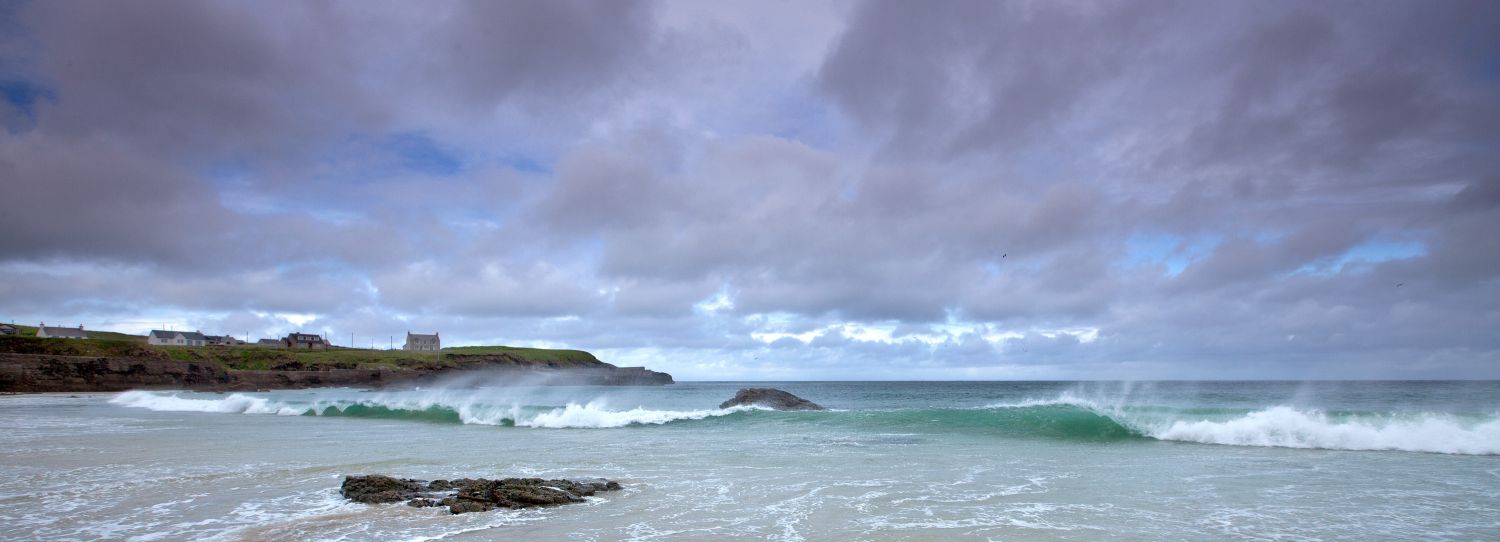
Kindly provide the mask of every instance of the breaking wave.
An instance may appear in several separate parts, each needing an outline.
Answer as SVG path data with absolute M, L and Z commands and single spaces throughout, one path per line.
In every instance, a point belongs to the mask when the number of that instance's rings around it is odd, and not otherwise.
M 1471 455 L 1500 455 L 1500 417 L 1475 415 L 1463 416 L 1446 413 L 1387 413 L 1331 412 L 1280 405 L 1255 410 L 1235 409 L 1179 409 L 1111 404 L 1065 394 L 1057 398 L 988 405 L 985 409 L 1026 411 L 1042 408 L 1077 408 L 1105 417 L 1136 434 L 1159 440 L 1225 445 L 1362 451 L 1403 451 Z
M 239 394 L 210 398 L 185 397 L 175 392 L 128 391 L 115 396 L 110 403 L 128 407 L 165 411 L 369 418 L 459 424 L 538 428 L 613 428 L 695 421 L 718 424 L 754 422 L 796 424 L 802 423 L 848 425 L 879 432 L 904 431 L 939 431 L 1091 442 L 1154 440 L 1223 445 L 1340 450 L 1379 450 L 1474 455 L 1500 455 L 1500 417 L 1493 414 L 1330 412 L 1279 405 L 1259 409 L 1189 408 L 1112 404 L 1064 394 L 1056 398 L 994 404 L 976 408 L 941 408 L 812 412 L 750 413 L 755 407 L 691 410 L 611 409 L 602 401 L 553 405 L 498 404 L 492 399 L 439 393 L 316 400 L 300 402 Z
M 1304 411 L 1285 406 L 1277 406 L 1223 421 L 1199 420 L 1176 420 L 1166 427 L 1152 430 L 1149 434 L 1158 439 L 1212 444 L 1346 450 L 1390 450 L 1470 455 L 1500 455 L 1500 420 L 1470 421 L 1448 414 L 1380 415 L 1339 417 L 1316 411 Z
M 610 410 L 601 402 L 569 403 L 561 407 L 492 404 L 465 400 L 447 400 L 431 397 L 401 398 L 382 398 L 356 401 L 336 400 L 305 402 L 279 401 L 237 393 L 223 398 L 191 398 L 168 392 L 127 391 L 109 400 L 113 404 L 156 411 L 165 411 L 374 418 L 461 424 L 547 428 L 614 428 L 635 425 L 657 425 L 682 420 L 699 420 L 755 409 L 751 407 L 689 411 L 655 410 L 639 407 L 627 410 Z

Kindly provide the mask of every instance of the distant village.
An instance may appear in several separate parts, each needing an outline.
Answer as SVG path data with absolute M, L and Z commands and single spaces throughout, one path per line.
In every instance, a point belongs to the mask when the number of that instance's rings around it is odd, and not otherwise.
M 289 349 L 326 350 L 334 346 L 319 334 L 295 332 L 278 339 L 266 338 L 250 344 L 231 335 L 206 335 L 198 331 L 150 330 L 146 337 L 147 344 L 159 346 L 174 346 L 197 347 L 207 346 L 283 348 Z M 408 331 L 402 349 L 408 351 L 426 351 L 435 352 L 441 350 L 440 334 L 416 334 Z M 48 326 L 43 322 L 36 327 L 36 337 L 59 339 L 86 339 L 90 336 L 81 324 L 77 328 Z M 20 329 L 14 325 L 0 323 L 0 335 L 20 335 Z

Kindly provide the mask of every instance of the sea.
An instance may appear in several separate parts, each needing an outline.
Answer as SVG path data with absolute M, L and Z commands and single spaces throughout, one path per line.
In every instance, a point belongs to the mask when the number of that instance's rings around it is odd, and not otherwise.
M 406 390 L 320 389 L 250 393 L 142 391 L 102 394 L 39 394 L 0 396 L 0 540 L 593 541 L 637 540 L 936 541 L 959 540 L 1500 540 L 1500 382 L 690 382 L 658 387 L 540 386 L 482 382 Z M 381 474 L 420 479 L 527 477 L 618 480 L 625 488 L 567 506 L 451 515 L 445 509 L 347 503 L 337 491 L 344 476 Z M 775 387 L 823 405 L 829 411 L 793 412 L 717 406 L 743 387 Z

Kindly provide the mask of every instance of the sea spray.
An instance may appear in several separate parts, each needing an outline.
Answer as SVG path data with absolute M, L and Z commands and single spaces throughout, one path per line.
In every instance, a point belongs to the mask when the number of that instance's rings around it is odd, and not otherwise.
M 457 394 L 433 391 L 413 395 L 381 394 L 358 400 L 320 398 L 311 401 L 275 400 L 236 393 L 222 398 L 186 398 L 177 392 L 130 391 L 121 393 L 110 400 L 112 404 L 157 411 L 254 414 L 299 415 L 387 419 L 475 425 L 512 426 L 555 429 L 562 428 L 615 428 L 633 425 L 657 425 L 682 420 L 698 420 L 753 410 L 764 410 L 754 407 L 679 411 L 650 409 L 639 407 L 623 410 L 611 410 L 603 400 L 557 406 L 484 403 L 472 394 Z
M 273 402 L 265 398 L 236 393 L 221 399 L 207 399 L 185 398 L 176 394 L 144 391 L 127 391 L 117 395 L 109 401 L 113 404 L 156 411 L 170 411 L 228 413 L 296 415 L 304 412 L 304 410 L 291 409 L 285 405 Z
M 1492 418 L 1487 421 L 1467 423 L 1449 414 L 1384 415 L 1342 420 L 1335 420 L 1319 411 L 1303 411 L 1284 406 L 1277 406 L 1225 421 L 1177 420 L 1166 428 L 1149 431 L 1150 436 L 1165 440 L 1244 446 L 1260 446 L 1349 450 L 1392 450 L 1472 455 L 1500 455 L 1500 421 Z
M 1334 415 L 1315 409 L 1301 409 L 1283 404 L 1256 410 L 1221 408 L 1173 408 L 1150 405 L 1129 405 L 1124 401 L 1082 397 L 1072 392 L 1065 392 L 1051 399 L 1031 399 L 986 405 L 983 410 L 1031 410 L 1061 407 L 1084 409 L 1107 418 L 1134 433 L 1159 440 L 1226 445 L 1363 451 L 1382 450 L 1474 455 L 1500 455 L 1500 417 L 1492 415 L 1474 415 L 1462 417 L 1447 413 L 1345 413 Z
M 328 416 L 544 429 L 577 428 L 601 429 L 682 423 L 735 427 L 748 432 L 771 426 L 794 432 L 807 425 L 887 432 L 934 432 L 1082 442 L 1159 441 L 1258 447 L 1402 451 L 1473 455 L 1500 455 L 1500 417 L 1493 414 L 1391 410 L 1329 410 L 1267 402 L 1249 409 L 1234 403 L 1186 401 L 1183 394 L 1162 399 L 1144 385 L 1126 398 L 1070 390 L 965 408 L 868 408 L 829 412 L 798 413 L 694 407 L 692 402 L 646 405 L 609 397 L 602 390 L 560 389 L 531 390 L 516 388 L 453 389 L 445 388 L 372 392 L 334 389 L 292 393 L 210 395 L 193 393 L 132 391 L 119 394 L 110 401 L 116 405 L 160 411 Z

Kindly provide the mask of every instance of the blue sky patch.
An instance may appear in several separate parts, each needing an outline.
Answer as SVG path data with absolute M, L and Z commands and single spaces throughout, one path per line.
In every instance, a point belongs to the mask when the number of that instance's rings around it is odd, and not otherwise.
M 24 131 L 34 126 L 37 120 L 36 111 L 36 106 L 39 101 L 44 100 L 51 102 L 56 102 L 56 93 L 51 89 L 20 80 L 10 80 L 0 82 L 0 99 L 2 99 L 19 113 L 19 118 L 9 119 L 7 128 L 14 132 Z
M 1309 264 L 1298 269 L 1292 274 L 1331 275 L 1340 273 L 1350 266 L 1370 265 L 1388 261 L 1421 257 L 1427 254 L 1426 244 L 1416 241 L 1404 240 L 1378 239 L 1367 241 L 1353 247 L 1337 258 L 1323 265 Z
M 402 168 L 429 174 L 446 176 L 458 173 L 463 168 L 463 162 L 451 151 L 442 147 L 431 138 L 423 134 L 411 132 L 403 132 L 386 136 L 380 144 L 381 148 L 397 157 Z
M 1190 239 L 1178 235 L 1157 233 L 1153 234 L 1137 233 L 1127 240 L 1127 255 L 1125 263 L 1129 265 L 1150 265 L 1159 264 L 1167 266 L 1167 275 L 1174 277 L 1178 275 L 1191 263 L 1208 255 L 1224 240 L 1221 236 L 1213 235 L 1200 236 Z

